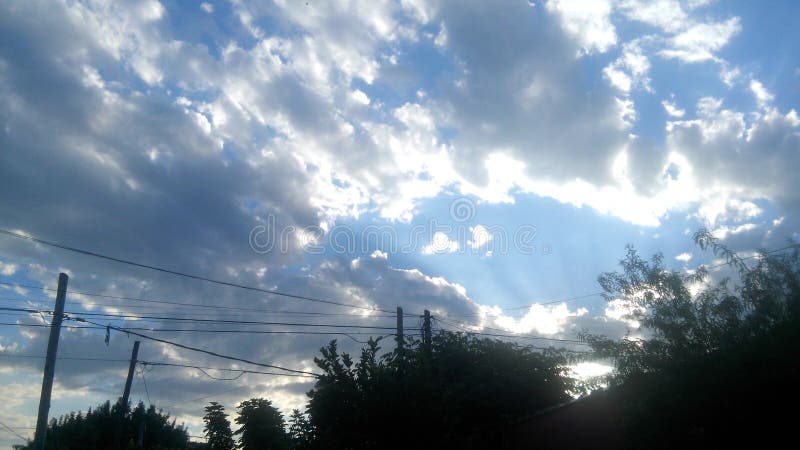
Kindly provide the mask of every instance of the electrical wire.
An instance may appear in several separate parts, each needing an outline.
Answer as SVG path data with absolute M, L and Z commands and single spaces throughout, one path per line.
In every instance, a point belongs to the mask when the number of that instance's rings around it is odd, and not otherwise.
M 599 291 L 558 300 L 540 302 L 514 307 L 502 308 L 501 311 L 510 311 L 526 309 L 536 305 L 546 305 L 570 302 L 591 297 L 600 296 L 607 293 L 604 291 Z M 780 248 L 763 252 L 745 257 L 738 258 L 738 261 L 743 261 L 782 251 L 793 248 L 799 248 L 800 244 L 792 244 Z M 726 266 L 732 265 L 735 261 L 728 261 L 723 263 L 707 266 L 701 264 L 698 269 L 703 268 L 707 271 L 717 269 Z M 452 315 L 454 317 L 467 317 L 480 316 L 481 312 L 476 314 Z M 488 317 L 499 317 L 496 315 L 485 315 Z
M 57 356 L 57 360 L 65 360 L 88 361 L 117 362 L 129 362 L 129 359 L 119 359 L 101 358 L 85 357 Z M 46 359 L 46 356 L 33 355 L 19 354 L 14 354 L 4 353 L 0 352 L 0 357 L 15 358 L 23 358 L 42 359 Z
M 251 387 L 248 385 L 242 385 L 237 387 L 230 389 L 218 392 L 208 395 L 187 400 L 169 405 L 163 407 L 163 409 L 168 409 L 185 404 L 203 400 L 225 394 Z
M 110 300 L 121 300 L 177 306 L 186 306 L 196 308 L 245 311 L 252 312 L 260 312 L 273 314 L 284 313 L 288 313 L 301 315 L 305 314 L 309 315 L 338 316 L 346 315 L 351 316 L 355 315 L 344 313 L 305 312 L 246 307 L 214 305 L 210 305 L 199 303 L 143 298 L 137 297 L 119 296 L 97 293 L 67 290 L 67 294 L 79 295 Z M 55 292 L 58 290 L 56 289 L 17 283 L 5 282 L 0 281 L 0 285 Z M 380 312 L 393 313 L 390 315 L 381 317 L 396 317 L 395 313 L 387 310 Z M 365 316 L 354 316 L 357 317 L 377 317 L 372 315 Z M 125 305 L 126 309 L 132 306 Z M 409 313 L 405 315 L 413 315 Z
M 240 375 L 233 379 L 239 378 L 243 374 L 255 374 L 276 376 L 297 377 L 316 378 L 312 375 L 300 374 L 291 374 L 243 369 L 237 369 L 201 366 L 187 364 L 160 362 L 137 361 L 144 366 L 157 367 L 161 366 L 168 367 L 176 367 L 196 369 L 202 371 L 211 378 L 221 380 L 223 379 L 216 378 L 208 374 L 205 370 L 212 370 L 234 372 L 240 372 Z
M 142 366 L 139 373 L 141 377 L 146 394 L 148 405 L 151 405 L 152 403 L 150 399 L 149 391 L 147 385 L 145 376 L 144 371 L 145 373 L 144 367 Z
M 132 266 L 160 272 L 219 285 L 268 294 L 306 301 L 333 305 L 345 307 L 391 313 L 392 311 L 385 310 L 375 307 L 370 307 L 339 302 L 294 294 L 285 293 L 280 291 L 261 288 L 228 281 L 214 279 L 209 277 L 187 273 L 110 256 L 30 236 L 12 232 L 4 229 L 0 229 L 0 234 L 68 251 L 111 261 Z
M 298 335 L 338 335 L 345 336 L 358 343 L 366 344 L 368 342 L 359 340 L 353 337 L 355 335 L 365 335 L 374 336 L 374 333 L 366 332 L 325 332 L 281 330 L 276 331 L 270 330 L 237 330 L 225 329 L 221 330 L 209 329 L 191 329 L 176 328 L 170 329 L 142 327 L 119 327 L 123 332 L 132 331 L 165 332 L 186 332 L 209 333 L 214 333 L 255 334 L 275 334 Z M 9 326 L 32 327 L 51 328 L 51 325 L 39 324 L 9 323 L 0 323 L 0 326 Z M 79 329 L 103 329 L 106 327 L 90 326 L 62 325 L 62 328 Z M 394 336 L 394 333 L 378 336 L 382 338 Z M 403 334 L 406 336 L 417 336 L 420 334 Z
M 163 339 L 154 337 L 129 330 L 125 330 L 119 327 L 107 325 L 108 328 L 143 338 L 149 340 L 166 344 L 192 351 L 198 352 L 225 359 L 241 362 L 258 366 L 282 370 L 293 373 L 298 373 L 316 376 L 320 375 L 312 372 L 282 367 L 280 366 L 257 362 L 237 357 L 214 352 L 196 347 L 194 347 Z M 84 318 L 73 316 L 66 316 L 65 319 L 88 323 L 102 327 L 103 325 Z
M 11 427 L 0 421 L 0 426 L 1 426 L 20 439 L 27 442 L 29 440 L 18 433 Z
M 543 336 L 523 335 L 514 335 L 478 332 L 471 331 L 457 324 L 439 318 L 438 320 L 443 323 L 461 329 L 465 333 L 476 335 L 491 337 L 501 337 L 517 339 L 524 339 L 541 340 L 565 343 L 577 345 L 589 345 L 588 343 L 578 340 L 542 337 Z
M 207 319 L 159 316 L 134 315 L 65 311 L 64 314 L 69 315 L 79 314 L 85 316 L 141 320 L 152 320 L 197 323 L 230 324 L 245 325 L 271 325 L 284 326 L 307 327 L 342 328 L 383 330 L 395 330 L 397 327 L 355 325 L 335 324 L 325 324 L 282 322 L 252 321 L 217 319 Z M 27 308 L 20 308 L 0 307 L 0 311 L 12 311 L 38 314 L 42 313 L 53 314 L 53 310 L 43 310 Z

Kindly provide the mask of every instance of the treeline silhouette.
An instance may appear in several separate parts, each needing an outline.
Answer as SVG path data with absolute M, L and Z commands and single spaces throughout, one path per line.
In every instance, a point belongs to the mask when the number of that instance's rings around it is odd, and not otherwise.
M 603 359 L 614 364 L 615 372 L 603 380 L 609 401 L 623 410 L 618 426 L 630 448 L 720 447 L 751 440 L 764 443 L 772 439 L 792 437 L 794 415 L 783 412 L 796 406 L 800 339 L 800 258 L 797 245 L 789 253 L 776 254 L 764 252 L 757 258 L 740 258 L 704 229 L 693 238 L 702 250 L 711 250 L 734 269 L 735 282 L 726 278 L 711 284 L 706 269 L 689 272 L 666 269 L 661 254 L 645 261 L 630 247 L 620 264 L 622 271 L 602 274 L 599 279 L 608 300 L 623 300 L 630 311 L 629 318 L 642 324 L 635 334 L 616 341 L 584 330 L 581 337 L 594 348 L 590 359 Z M 513 343 L 440 330 L 428 344 L 413 339 L 382 353 L 382 339 L 370 339 L 357 358 L 340 351 L 335 340 L 322 348 L 315 362 L 323 373 L 309 393 L 305 410 L 293 410 L 287 421 L 268 399 L 254 398 L 237 405 L 234 431 L 223 406 L 213 402 L 204 409 L 206 444 L 192 444 L 204 449 L 300 449 L 465 448 L 517 448 L 548 447 L 528 434 L 525 442 L 512 441 L 510 431 L 537 420 L 541 411 L 551 409 L 595 387 L 598 381 L 584 383 L 571 378 L 567 368 L 571 353 L 562 349 L 533 350 Z M 113 440 L 108 430 L 90 439 L 89 415 L 72 414 L 50 424 L 47 448 L 111 448 L 119 442 L 132 443 L 137 425 L 145 416 L 156 422 L 152 430 L 164 430 L 145 439 L 144 448 L 188 448 L 185 430 L 151 407 L 146 412 L 141 404 L 127 415 L 124 440 Z M 102 414 L 92 411 L 92 421 L 112 426 L 114 412 L 106 404 Z M 569 432 L 569 422 L 558 427 Z M 590 416 L 569 420 L 593 420 Z
M 88 449 L 131 449 L 138 448 L 136 444 L 141 429 L 143 441 L 147 444 L 145 448 L 158 450 L 191 448 L 188 433 L 183 425 L 178 425 L 169 415 L 157 410 L 153 405 L 147 407 L 141 402 L 124 414 L 120 411 L 120 402 L 113 404 L 107 401 L 93 409 L 91 408 L 86 412 L 73 412 L 50 421 L 48 425 L 45 445 L 45 449 L 71 450 Z M 33 443 L 17 447 L 18 449 L 33 450 Z
M 772 441 L 782 441 L 781 446 L 794 441 L 800 364 L 800 254 L 795 244 L 789 253 L 777 254 L 766 252 L 744 258 L 731 251 L 706 229 L 694 234 L 694 242 L 703 250 L 710 250 L 734 269 L 735 284 L 729 277 L 708 284 L 708 272 L 703 269 L 687 274 L 666 269 L 661 254 L 645 261 L 631 247 L 620 264 L 623 271 L 602 274 L 599 279 L 608 299 L 625 298 L 633 310 L 630 318 L 641 322 L 645 336 L 616 341 L 588 333 L 583 335 L 599 355 L 615 360 L 615 375 L 609 379 L 613 396 L 623 407 L 623 422 L 626 440 L 632 448 L 737 447 L 749 442 L 765 448 Z
M 410 447 L 417 448 L 448 448 L 472 441 L 476 432 L 493 429 L 515 419 L 567 400 L 569 391 L 581 388 L 576 381 L 565 376 L 566 353 L 555 349 L 538 352 L 513 344 L 442 331 L 434 336 L 429 346 L 417 341 L 406 342 L 402 349 L 380 354 L 380 339 L 370 339 L 357 360 L 339 350 L 335 340 L 324 347 L 315 362 L 323 373 L 309 394 L 306 411 L 293 410 L 287 427 L 277 410 L 264 399 L 254 399 L 239 405 L 235 421 L 241 427 L 232 434 L 221 405 L 213 404 L 206 408 L 206 432 L 210 449 L 368 449 Z M 239 434 L 236 448 L 231 436 Z M 253 420 L 254 413 L 263 419 Z

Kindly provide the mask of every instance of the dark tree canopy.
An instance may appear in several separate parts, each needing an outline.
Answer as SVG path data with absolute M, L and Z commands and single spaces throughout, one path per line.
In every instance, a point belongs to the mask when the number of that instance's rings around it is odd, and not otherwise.
M 119 404 L 112 405 L 107 401 L 93 410 L 89 409 L 85 414 L 81 412 L 71 413 L 52 420 L 48 426 L 45 448 L 49 450 L 102 450 L 120 448 L 134 448 L 137 440 L 140 424 L 144 424 L 144 448 L 153 450 L 186 449 L 189 445 L 188 433 L 182 425 L 177 425 L 168 415 L 156 410 L 153 405 L 147 408 L 141 402 L 123 417 L 119 410 Z M 30 443 L 22 449 L 29 450 L 33 448 L 34 444 Z
M 237 415 L 235 422 L 240 426 L 234 433 L 239 436 L 238 447 L 244 450 L 281 450 L 290 448 L 290 440 L 285 428 L 285 422 L 281 413 L 273 406 L 269 400 L 261 398 L 255 398 L 242 402 L 237 408 Z
M 471 439 L 473 434 L 487 433 L 514 420 L 569 399 L 567 391 L 575 386 L 564 373 L 565 356 L 557 350 L 538 352 L 508 343 L 461 334 L 442 332 L 434 337 L 429 351 L 417 342 L 410 342 L 401 353 L 394 351 L 379 357 L 379 341 L 371 339 L 356 362 L 347 354 L 339 352 L 336 341 L 321 349 L 322 356 L 314 360 L 323 371 L 323 375 L 309 395 L 308 414 L 315 448 L 344 449 L 372 449 L 405 446 L 446 448 Z
M 800 376 L 800 260 L 797 247 L 789 253 L 775 254 L 762 253 L 757 259 L 744 260 L 726 248 L 708 231 L 695 234 L 695 242 L 703 249 L 709 249 L 727 261 L 736 274 L 709 285 L 707 270 L 701 269 L 689 275 L 665 269 L 661 255 L 645 261 L 631 247 L 621 262 L 622 272 L 604 273 L 599 279 L 608 299 L 626 299 L 632 307 L 632 317 L 641 323 L 645 332 L 643 338 L 614 341 L 600 336 L 585 334 L 597 352 L 616 361 L 616 375 L 610 380 L 626 406 L 630 437 L 633 446 L 645 445 L 652 446 L 721 445 L 726 441 L 736 442 L 748 437 L 764 440 L 776 434 L 759 430 L 792 429 L 782 410 L 798 400 L 796 384 Z
M 228 415 L 224 412 L 224 407 L 216 402 L 211 402 L 205 409 L 205 414 L 203 418 L 205 425 L 204 431 L 207 439 L 208 450 L 230 450 L 234 449 L 235 445 Z

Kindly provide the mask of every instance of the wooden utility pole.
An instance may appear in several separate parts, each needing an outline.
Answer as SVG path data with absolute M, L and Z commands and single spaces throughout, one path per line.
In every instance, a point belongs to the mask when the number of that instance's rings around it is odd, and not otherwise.
M 423 344 L 426 350 L 430 352 L 432 340 L 431 335 L 431 320 L 430 311 L 426 309 L 424 310 L 423 327 Z
M 42 385 L 34 442 L 33 450 L 43 450 L 46 436 L 47 425 L 56 360 L 65 301 L 68 277 L 65 273 L 60 273 L 59 276 L 55 307 L 51 324 L 45 364 Z
M 128 373 L 120 406 L 121 414 L 124 417 L 128 409 L 129 396 L 133 378 L 137 362 L 140 341 L 136 340 L 134 344 L 130 361 Z
M 396 336 L 397 348 L 398 352 L 402 352 L 404 345 L 403 312 L 403 308 L 397 306 L 397 327 Z

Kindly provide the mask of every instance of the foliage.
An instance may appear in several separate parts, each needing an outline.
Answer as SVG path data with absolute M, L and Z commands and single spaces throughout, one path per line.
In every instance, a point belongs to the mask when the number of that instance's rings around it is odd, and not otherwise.
M 456 333 L 443 332 L 436 335 L 429 349 L 415 341 L 408 344 L 403 351 L 396 351 L 379 356 L 379 339 L 370 339 L 356 363 L 347 353 L 340 353 L 335 339 L 321 350 L 321 357 L 314 360 L 324 373 L 308 396 L 309 425 L 313 430 L 312 447 L 335 449 L 368 449 L 406 446 L 451 447 L 468 440 L 482 430 L 495 430 L 512 421 L 568 399 L 566 392 L 573 387 L 569 378 L 564 376 L 565 355 L 554 350 L 539 353 L 513 344 Z
M 307 450 L 312 448 L 312 443 L 314 438 L 313 429 L 306 415 L 297 409 L 294 409 L 290 416 L 290 421 L 289 432 L 293 450 Z
M 153 450 L 184 449 L 188 447 L 189 441 L 186 429 L 181 425 L 177 425 L 168 415 L 156 410 L 153 405 L 147 408 L 141 402 L 130 412 L 122 416 L 119 404 L 111 405 L 108 401 L 85 413 L 73 412 L 52 420 L 48 426 L 45 444 L 45 449 L 72 450 L 101 450 L 123 447 L 134 447 L 141 424 L 144 424 L 144 448 Z M 34 444 L 30 443 L 22 449 L 28 450 L 33 448 Z
M 205 409 L 205 414 L 203 418 L 205 425 L 204 433 L 207 439 L 208 450 L 230 450 L 234 449 L 235 445 L 229 420 L 227 419 L 228 415 L 224 411 L 224 407 L 216 402 L 211 402 Z
M 235 421 L 240 427 L 233 433 L 239 436 L 238 448 L 246 450 L 280 450 L 290 448 L 290 440 L 285 428 L 285 422 L 281 413 L 272 405 L 270 401 L 262 398 L 255 398 L 242 402 L 237 408 L 237 416 Z
M 790 254 L 761 253 L 752 267 L 724 246 L 709 232 L 702 230 L 693 237 L 701 249 L 709 249 L 726 260 L 736 275 L 711 283 L 707 269 L 702 268 L 688 275 L 665 269 L 661 254 L 646 262 L 630 247 L 621 263 L 622 271 L 602 274 L 599 279 L 608 299 L 622 299 L 628 303 L 632 317 L 642 324 L 642 336 L 615 341 L 589 334 L 584 336 L 599 353 L 616 361 L 616 375 L 612 381 L 626 406 L 626 422 L 636 445 L 677 446 L 719 443 L 735 437 L 729 431 L 738 430 L 735 439 L 740 439 L 743 431 L 775 426 L 786 419 L 776 412 L 796 400 L 800 330 L 800 259 L 797 246 Z

